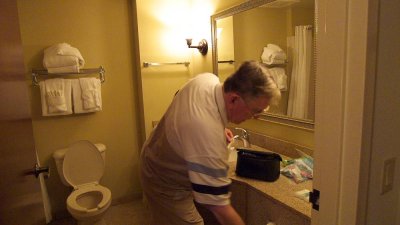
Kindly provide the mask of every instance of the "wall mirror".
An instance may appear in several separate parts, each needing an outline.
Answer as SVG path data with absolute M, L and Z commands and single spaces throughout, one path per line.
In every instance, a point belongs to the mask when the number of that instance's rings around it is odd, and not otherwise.
M 315 41 L 315 5 L 314 0 L 255 0 L 246 2 L 218 13 L 211 17 L 213 46 L 213 72 L 219 76 L 222 82 L 239 67 L 243 61 L 250 60 L 261 61 L 267 66 L 281 90 L 282 98 L 278 106 L 270 107 L 268 112 L 260 116 L 259 119 L 312 130 L 314 126 L 315 98 L 315 60 L 316 56 Z

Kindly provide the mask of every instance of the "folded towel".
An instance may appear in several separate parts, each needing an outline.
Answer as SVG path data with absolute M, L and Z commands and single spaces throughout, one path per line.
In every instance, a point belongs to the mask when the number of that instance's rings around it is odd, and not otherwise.
M 57 44 L 50 47 L 44 50 L 44 54 L 43 65 L 47 70 L 48 68 L 49 73 L 61 73 L 57 71 L 66 72 L 79 72 L 79 68 L 83 67 L 85 62 L 79 50 L 73 47 L 66 43 L 60 43 L 62 44 Z
M 270 65 L 275 64 L 284 64 L 286 60 L 286 54 L 279 46 L 272 44 L 268 44 L 267 47 L 264 47 L 263 52 L 261 56 L 262 62 Z
M 45 65 L 44 65 L 47 69 L 50 68 L 54 68 L 70 66 L 78 66 L 79 68 L 79 61 L 77 57 L 72 56 L 68 56 L 50 55 L 46 55 Z
M 269 68 L 268 70 L 273 78 L 274 78 L 275 83 L 276 83 L 278 88 L 282 91 L 286 91 L 287 89 L 287 76 L 284 68 L 275 67 L 273 68 Z
M 46 100 L 48 107 L 48 112 L 51 113 L 63 112 L 67 111 L 67 107 L 64 94 L 64 80 L 59 78 L 55 79 L 51 79 L 45 80 L 45 94 Z
M 81 78 L 72 80 L 73 103 L 74 107 L 74 113 L 86 113 L 100 111 L 102 110 L 101 86 L 101 81 L 96 78 Z
M 39 82 L 41 96 L 42 112 L 42 116 L 50 116 L 65 115 L 72 114 L 71 93 L 71 81 L 64 79 L 50 79 Z
M 49 74 L 50 73 L 79 73 L 80 69 L 78 65 L 73 65 L 71 66 L 55 67 L 51 67 L 47 68 Z

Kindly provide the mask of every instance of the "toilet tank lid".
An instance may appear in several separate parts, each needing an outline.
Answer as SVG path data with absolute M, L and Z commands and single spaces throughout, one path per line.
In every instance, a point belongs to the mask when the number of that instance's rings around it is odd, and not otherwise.
M 57 160 L 59 159 L 63 159 L 67 150 L 69 149 L 67 148 L 62 148 L 64 149 L 59 149 L 54 152 L 53 154 L 53 158 Z M 94 144 L 99 151 L 101 153 L 102 153 L 106 150 L 106 146 L 104 144 L 100 143 L 95 143 L 97 144 Z

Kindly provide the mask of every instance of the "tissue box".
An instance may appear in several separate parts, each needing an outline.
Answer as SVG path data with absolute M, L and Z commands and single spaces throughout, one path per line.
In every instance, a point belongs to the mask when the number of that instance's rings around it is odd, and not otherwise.
M 239 176 L 251 178 L 271 182 L 276 181 L 280 175 L 280 163 L 282 160 L 281 156 L 275 153 L 265 152 L 256 151 L 247 149 L 236 149 L 239 151 L 237 152 L 238 156 L 236 166 L 236 174 Z

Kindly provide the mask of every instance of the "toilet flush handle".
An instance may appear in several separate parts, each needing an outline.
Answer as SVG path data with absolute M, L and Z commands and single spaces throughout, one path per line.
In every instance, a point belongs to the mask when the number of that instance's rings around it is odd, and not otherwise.
M 44 175 L 46 179 L 49 175 L 49 167 L 41 167 L 36 163 L 33 169 L 31 170 L 26 171 L 24 174 L 27 175 L 34 175 L 37 179 L 38 177 L 41 173 L 45 173 Z

